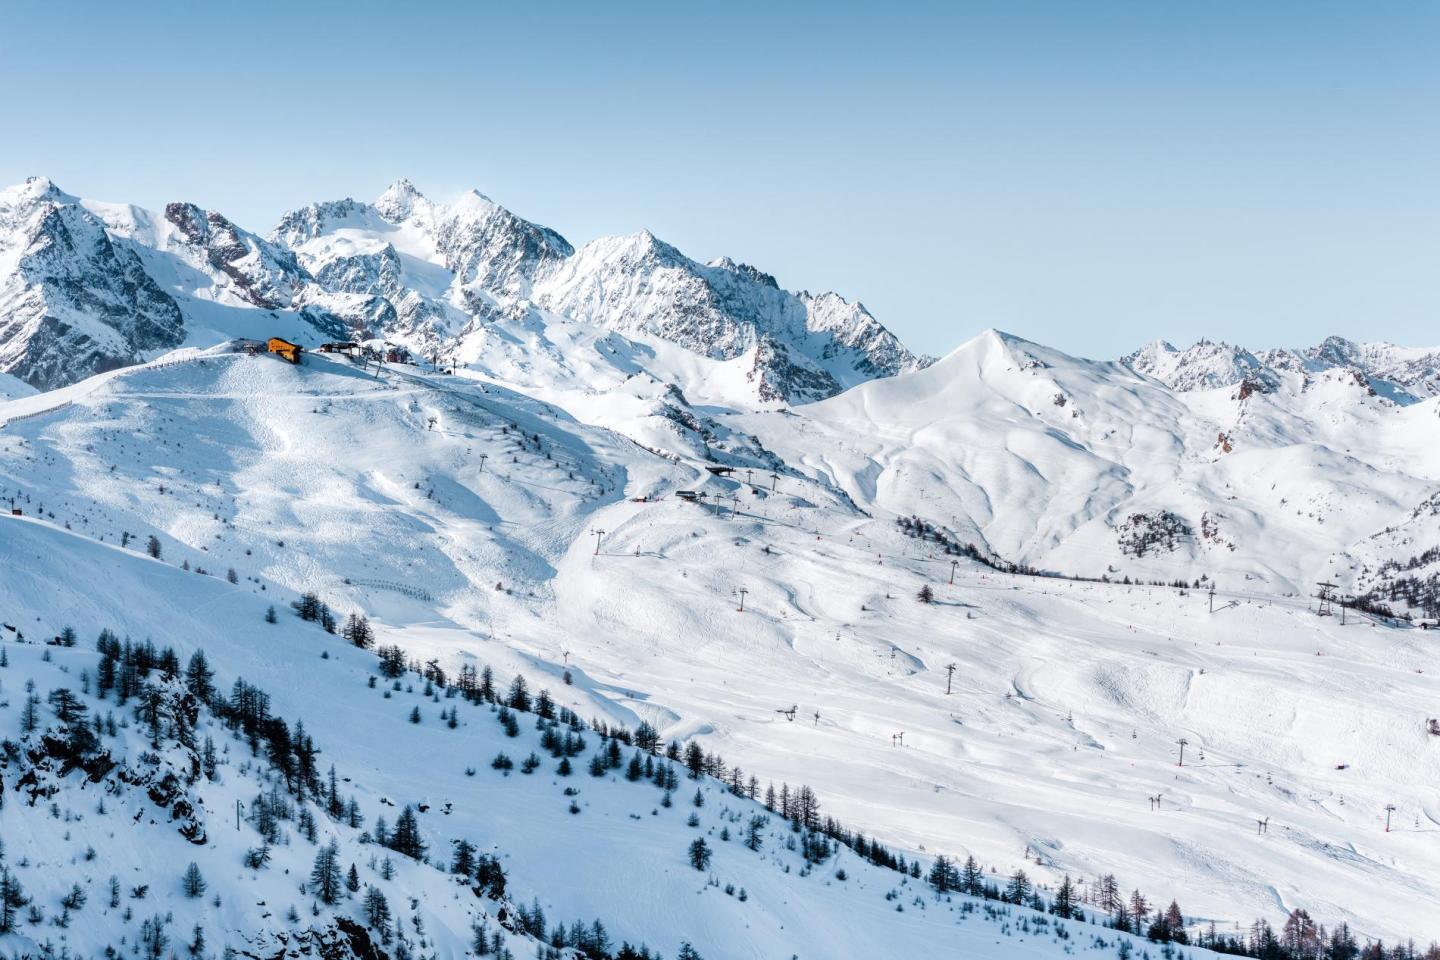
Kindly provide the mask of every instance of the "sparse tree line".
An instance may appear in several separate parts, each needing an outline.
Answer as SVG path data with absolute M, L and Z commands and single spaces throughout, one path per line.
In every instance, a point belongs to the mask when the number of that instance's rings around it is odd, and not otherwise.
M 793 844 L 810 864 L 821 863 L 841 844 L 871 863 L 916 879 L 925 878 L 938 894 L 956 892 L 1033 909 L 1064 919 L 1095 922 L 1162 943 L 1188 944 L 1260 960 L 1440 960 L 1440 946 L 1418 953 L 1413 944 L 1388 949 L 1376 942 L 1346 953 L 1343 946 L 1356 940 L 1343 922 L 1330 935 L 1315 927 L 1326 945 L 1320 952 L 1293 951 L 1287 930 L 1297 926 L 1304 932 L 1309 918 L 1303 910 L 1294 911 L 1278 936 L 1265 920 L 1257 920 L 1248 936 L 1222 934 L 1212 927 L 1192 936 L 1177 901 L 1157 910 L 1138 889 L 1125 897 L 1113 875 L 1098 878 L 1083 895 L 1068 875 L 1049 898 L 1019 869 L 1002 885 L 986 877 L 972 855 L 959 867 L 942 855 L 933 862 L 927 875 L 918 859 L 911 860 L 831 817 L 821 817 L 819 799 L 810 786 L 769 785 L 762 793 L 758 781 L 693 740 L 664 742 L 655 728 L 643 720 L 634 731 L 596 717 L 587 726 L 602 742 L 588 765 L 594 777 L 623 769 L 627 782 L 647 781 L 665 791 L 664 804 L 678 788 L 676 765 L 683 766 L 692 781 L 710 776 L 735 796 L 763 803 L 768 811 L 788 822 L 797 839 Z M 588 728 L 574 713 L 556 705 L 547 690 L 532 695 L 524 675 L 517 675 L 505 690 L 498 686 L 490 667 L 466 665 L 455 680 L 455 692 L 471 702 L 495 705 L 497 720 L 511 737 L 519 734 L 515 713 L 536 713 L 543 747 L 564 764 L 586 749 L 582 732 Z M 388 678 L 412 671 L 443 687 L 446 679 L 433 665 L 407 661 L 399 647 L 381 648 L 382 670 Z M 742 843 L 752 850 L 760 850 L 767 818 L 756 815 L 742 827 Z M 686 859 L 696 870 L 708 870 L 712 850 L 702 837 L 687 847 Z M 1085 913 L 1088 902 L 1104 917 Z M 1309 945 L 1314 938 L 1306 934 L 1298 942 Z M 1340 945 L 1332 950 L 1328 945 L 1338 936 Z M 634 748 L 627 762 L 625 748 Z
M 1127 575 L 1120 580 L 1113 580 L 1108 573 L 1099 577 L 1091 577 L 1078 574 L 1067 574 L 1044 570 L 1023 563 L 1013 562 L 986 552 L 973 543 L 961 544 L 952 538 L 947 531 L 918 516 L 899 516 L 896 523 L 906 535 L 939 544 L 947 555 L 968 558 L 996 572 L 1011 575 L 1062 579 L 1078 582 L 1134 584 L 1183 589 L 1201 589 L 1209 578 L 1204 575 L 1190 582 L 1180 579 L 1170 581 L 1133 579 Z M 920 598 L 925 603 L 933 602 L 933 590 L 930 599 Z
M 1269 960 L 1440 960 L 1440 945 L 1432 944 L 1423 953 L 1412 942 L 1386 947 L 1380 940 L 1361 945 L 1345 921 L 1328 931 L 1303 909 L 1292 909 L 1278 934 L 1266 919 L 1257 919 L 1245 933 L 1220 933 L 1213 922 L 1193 935 L 1176 900 L 1163 910 L 1152 904 L 1138 888 L 1127 896 L 1112 873 L 1097 878 L 1082 894 L 1068 874 L 1053 895 L 1047 898 L 1019 868 L 1002 885 L 989 878 L 972 855 L 960 866 L 941 854 L 934 861 L 926 879 L 939 896 L 955 892 L 994 901 L 999 901 L 1082 922 L 1100 922 L 1113 929 L 1164 944 L 1191 945 L 1226 954 Z

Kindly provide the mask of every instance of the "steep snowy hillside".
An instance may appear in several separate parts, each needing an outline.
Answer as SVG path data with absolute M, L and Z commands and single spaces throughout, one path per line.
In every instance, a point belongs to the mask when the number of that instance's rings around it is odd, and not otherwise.
M 42 523 L 0 518 L 0 542 L 24 576 L 0 578 L 0 615 L 30 639 L 105 627 L 187 651 L 203 643 L 224 684 L 241 675 L 265 688 L 368 799 L 426 803 L 432 851 L 463 832 L 514 854 L 520 904 L 535 894 L 550 914 L 600 916 L 612 933 L 672 953 L 688 938 L 704 956 L 929 955 L 933 922 L 947 947 L 982 915 L 936 914 L 932 895 L 890 887 L 836 860 L 802 878 L 772 862 L 777 884 L 818 881 L 816 900 L 753 880 L 748 867 L 734 885 L 786 901 L 758 924 L 736 901 L 697 883 L 683 907 L 663 877 L 634 897 L 616 878 L 673 854 L 683 878 L 687 829 L 653 845 L 653 802 L 606 806 L 621 828 L 593 837 L 586 756 L 574 760 L 581 813 L 570 815 L 561 784 L 517 769 L 529 748 L 491 739 L 460 752 L 450 770 L 440 704 L 392 690 L 395 703 L 375 710 L 399 732 L 372 735 L 349 696 L 390 703 L 361 679 L 373 660 L 358 660 L 315 626 L 296 626 L 289 602 L 313 590 L 340 616 L 366 614 L 380 641 L 453 677 L 478 662 L 503 678 L 522 673 L 583 717 L 695 742 L 729 761 L 728 774 L 815 788 L 823 812 L 927 868 L 942 853 L 1058 885 L 1112 874 L 1160 902 L 1176 897 L 1193 930 L 1279 923 L 1295 908 L 1331 925 L 1347 920 L 1362 936 L 1440 935 L 1412 905 L 1440 896 L 1429 632 L 1353 614 L 1317 619 L 1305 599 L 1270 581 L 1245 582 L 1240 564 L 1261 565 L 1263 549 L 1206 542 L 1247 529 L 1241 523 L 1167 533 L 1165 511 L 1195 519 L 1182 494 L 1250 507 L 1278 546 L 1266 570 L 1291 571 L 1315 531 L 1364 527 L 1364 517 L 1404 501 L 1407 517 L 1427 488 L 1407 439 L 1431 408 L 1397 407 L 1339 379 L 1305 392 L 1304 422 L 1268 395 L 1175 394 L 1117 364 L 1077 361 L 1036 345 L 990 333 L 929 368 L 783 414 L 708 412 L 738 461 L 730 474 L 712 472 L 705 448 L 647 450 L 565 407 L 586 405 L 584 388 L 550 392 L 309 355 L 303 365 L 212 350 L 162 359 L 69 388 L 0 404 L 0 496 Z M 1083 559 L 1064 570 L 1103 572 L 1109 559 L 1133 574 L 1211 570 L 1220 582 L 1214 599 L 1201 591 L 999 574 L 935 537 L 973 537 L 983 546 Z M 529 376 L 589 355 L 593 370 L 573 382 L 653 361 L 633 341 L 579 324 L 575 340 L 538 339 Z M 1332 499 L 1319 519 L 1260 510 L 1260 493 L 1228 489 L 1257 469 L 1227 466 L 1251 447 L 1281 461 L 1259 486 Z M 468 791 L 497 749 L 516 760 L 514 805 Z M 334 716 L 305 669 L 341 670 Z M 1216 409 L 1229 403 L 1239 441 L 1217 447 Z M 1272 433 L 1330 430 L 1330 440 L 1275 447 Z M 467 924 L 425 896 L 427 929 Z M 274 918 L 312 898 L 264 894 Z M 1345 438 L 1392 460 L 1345 460 Z M 857 950 L 820 938 L 815 925 L 834 924 Z M 1381 505 L 1352 505 L 1354 487 L 1383 495 Z M 1105 547 L 1099 560 L 1077 552 L 1084 536 Z M 896 514 L 924 516 L 933 527 L 896 523 Z
M 450 677 L 395 666 L 287 610 L 269 622 L 267 598 L 250 579 L 233 585 L 31 521 L 2 518 L 0 560 L 14 574 L 0 583 L 0 712 L 3 854 L 0 858 L 0 949 L 17 956 L 100 956 L 129 944 L 146 955 L 311 955 L 366 958 L 479 955 L 638 958 L 640 947 L 689 958 L 935 956 L 955 949 L 1041 960 L 1074 952 L 1107 957 L 1128 936 L 1028 908 L 935 894 L 926 882 L 864 856 L 669 758 L 590 728 L 573 712 L 591 704 L 553 677 L 515 710 L 510 679 L 498 679 L 501 705 L 482 687 L 489 675 Z M 465 665 L 475 669 L 495 643 L 473 636 Z M 57 584 L 88 583 L 81 593 Z

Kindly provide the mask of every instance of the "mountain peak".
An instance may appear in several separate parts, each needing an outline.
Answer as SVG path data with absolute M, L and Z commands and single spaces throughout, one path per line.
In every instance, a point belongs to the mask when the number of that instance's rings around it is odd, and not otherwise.
M 13 185 L 0 191 L 0 201 L 8 206 L 27 205 L 45 201 L 62 202 L 74 202 L 76 199 L 58 188 L 47 176 L 31 176 L 22 183 Z
M 408 219 L 418 205 L 429 202 L 409 179 L 402 177 L 392 183 L 373 205 L 387 220 L 398 221 Z

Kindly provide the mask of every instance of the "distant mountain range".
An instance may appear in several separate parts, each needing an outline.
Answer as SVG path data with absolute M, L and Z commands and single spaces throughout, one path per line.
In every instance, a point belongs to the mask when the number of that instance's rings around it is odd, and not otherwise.
M 711 360 L 742 361 L 756 402 L 802 402 L 830 396 L 860 382 L 922 365 L 864 306 L 833 294 L 790 293 L 761 270 L 725 259 L 700 264 L 649 233 L 600 239 L 577 251 L 556 231 L 528 222 L 473 190 L 451 205 L 430 201 L 406 180 L 397 181 L 374 204 L 347 200 L 317 203 L 286 214 L 267 238 L 244 230 L 221 214 L 186 203 L 168 203 L 162 213 L 76 198 L 40 177 L 0 192 L 0 369 L 39 389 L 52 389 L 183 344 L 202 346 L 263 330 L 310 341 L 340 338 L 386 338 L 428 355 L 451 351 L 499 319 L 551 324 L 578 321 L 622 333 L 660 338 Z
M 1279 372 L 1295 372 L 1307 379 L 1326 371 L 1343 370 L 1353 371 L 1364 384 L 1396 402 L 1406 404 L 1440 394 L 1440 348 L 1407 348 L 1384 342 L 1358 343 L 1332 335 L 1317 346 L 1298 350 L 1274 349 L 1255 352 L 1221 342 L 1202 340 L 1183 350 L 1158 340 L 1123 358 L 1134 370 L 1153 377 L 1180 391 L 1200 390 L 1245 383 L 1259 389 L 1274 387 Z

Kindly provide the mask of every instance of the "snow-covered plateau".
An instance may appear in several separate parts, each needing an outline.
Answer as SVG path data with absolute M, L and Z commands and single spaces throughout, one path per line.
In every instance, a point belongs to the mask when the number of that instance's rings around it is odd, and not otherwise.
M 1331 339 L 1314 348 L 1256 350 L 1205 341 L 1183 350 L 1157 341 L 1118 361 L 1087 360 L 991 330 L 936 360 L 911 353 L 856 300 L 786 290 L 763 271 L 722 258 L 700 263 L 647 233 L 576 246 L 477 193 L 439 204 L 401 180 L 375 202 L 316 202 L 261 235 L 186 202 L 157 211 L 78 199 L 40 178 L 0 192 L 0 866 L 0 956 L 637 957 L 1205 957 L 1213 950 L 1283 960 L 1406 960 L 1440 937 L 1440 666 L 1440 351 Z M 265 350 L 270 336 L 305 346 L 297 365 Z M 319 353 L 335 340 L 372 348 Z

